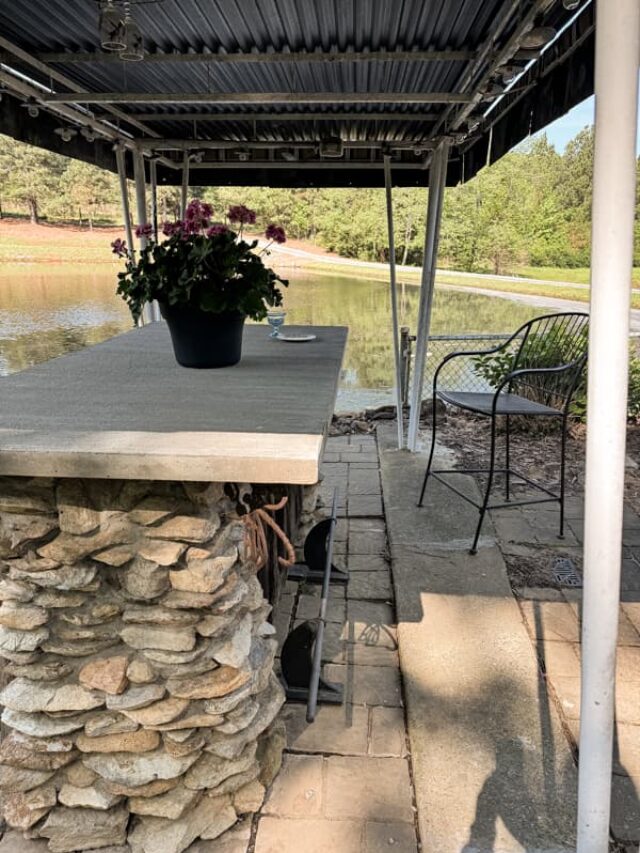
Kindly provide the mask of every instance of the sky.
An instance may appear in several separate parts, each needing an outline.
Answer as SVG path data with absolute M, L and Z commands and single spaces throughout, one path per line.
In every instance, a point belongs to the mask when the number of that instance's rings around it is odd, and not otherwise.
M 569 111 L 566 115 L 549 125 L 542 133 L 546 133 L 548 139 L 558 152 L 563 152 L 568 142 L 583 128 L 592 124 L 594 119 L 594 98 L 591 97 Z
M 554 146 L 558 152 L 562 153 L 570 140 L 583 128 L 592 124 L 594 120 L 594 98 L 590 97 L 574 108 L 561 118 L 551 124 L 539 133 L 546 133 L 548 139 Z M 637 152 L 640 157 L 640 132 L 638 136 Z

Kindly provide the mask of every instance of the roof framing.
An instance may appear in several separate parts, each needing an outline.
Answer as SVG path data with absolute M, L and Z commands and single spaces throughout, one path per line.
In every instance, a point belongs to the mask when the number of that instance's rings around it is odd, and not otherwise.
M 452 152 L 449 183 L 470 177 L 489 159 L 495 159 L 530 131 L 534 108 L 550 121 L 591 93 L 593 33 L 573 25 L 549 51 L 522 50 L 522 38 L 532 26 L 563 27 L 572 17 L 559 0 L 431 0 L 427 11 L 422 0 L 405 0 L 382 11 L 376 0 L 299 0 L 293 9 L 286 0 L 272 0 L 273 20 L 268 28 L 258 19 L 247 22 L 241 0 L 212 0 L 204 18 L 198 0 L 167 0 L 154 8 L 139 6 L 142 30 L 148 35 L 145 62 L 124 64 L 115 54 L 97 52 L 96 8 L 82 0 L 17 0 L 0 11 L 0 83 L 16 98 L 35 102 L 62 125 L 91 127 L 100 137 L 155 157 L 160 183 L 179 183 L 183 152 L 198 154 L 199 162 L 190 164 L 200 181 L 289 184 L 383 185 L 383 158 L 391 153 L 398 182 L 427 184 L 431 149 L 447 138 Z M 11 132 L 18 138 L 43 141 L 42 133 L 33 131 L 23 110 L 11 118 Z M 510 88 L 501 83 L 501 68 L 514 63 L 526 73 Z M 64 152 L 87 159 L 86 147 L 73 138 Z M 577 20 L 590 19 L 592 0 L 584 0 Z M 511 133 L 493 134 L 507 112 Z M 558 83 L 560 73 L 573 84 L 549 90 L 549 79 Z M 547 107 L 539 105 L 543 81 Z M 57 151 L 59 140 L 44 143 Z

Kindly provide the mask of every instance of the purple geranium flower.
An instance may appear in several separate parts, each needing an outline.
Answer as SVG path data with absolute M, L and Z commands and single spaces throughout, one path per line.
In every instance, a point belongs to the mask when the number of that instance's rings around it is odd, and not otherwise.
M 113 253 L 119 257 L 127 257 L 128 253 L 126 241 L 120 238 L 118 238 L 111 243 Z
M 211 238 L 212 237 L 224 234 L 229 233 L 229 228 L 222 223 L 215 223 L 206 231 L 206 236 Z
M 278 244 L 282 244 L 286 242 L 286 236 L 285 231 L 283 227 L 272 223 L 273 224 L 269 224 L 265 232 L 266 238 Z
M 182 224 L 179 222 L 164 222 L 162 229 L 163 235 L 170 237 L 175 234 L 180 232 L 182 228 Z
M 135 232 L 135 236 L 139 238 L 142 237 L 150 237 L 153 233 L 153 226 L 150 224 L 141 224 L 136 227 Z
M 255 224 L 256 220 L 256 212 L 243 205 L 233 205 L 228 209 L 227 217 L 230 222 L 236 222 L 242 225 L 247 224 Z

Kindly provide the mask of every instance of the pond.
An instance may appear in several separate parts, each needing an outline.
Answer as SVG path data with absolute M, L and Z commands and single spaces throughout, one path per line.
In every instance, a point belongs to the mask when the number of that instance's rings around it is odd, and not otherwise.
M 132 327 L 127 307 L 114 293 L 115 271 L 114 266 L 20 264 L 0 267 L 0 375 L 12 373 L 57 356 L 97 343 Z M 288 273 L 290 284 L 285 296 L 288 323 L 322 325 L 347 325 L 350 331 L 337 408 L 340 412 L 391 401 L 393 375 L 388 284 L 363 278 L 307 273 L 296 270 Z M 438 288 L 435 295 L 432 332 L 437 335 L 508 332 L 535 315 L 541 313 L 540 309 L 496 298 Z M 400 311 L 401 323 L 415 330 L 419 293 L 418 286 L 406 284 L 401 287 Z

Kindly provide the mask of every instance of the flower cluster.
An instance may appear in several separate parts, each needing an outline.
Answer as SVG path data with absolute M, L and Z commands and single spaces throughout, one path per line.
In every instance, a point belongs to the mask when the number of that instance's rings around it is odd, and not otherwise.
M 136 227 L 135 232 L 135 236 L 139 238 L 143 237 L 147 238 L 153 235 L 153 228 L 151 224 L 141 224 Z
M 115 254 L 126 260 L 126 270 L 120 273 L 118 291 L 128 304 L 135 319 L 139 317 L 145 304 L 154 300 L 171 305 L 194 305 L 205 311 L 216 313 L 237 312 L 256 320 L 265 319 L 267 308 L 282 305 L 282 296 L 276 284 L 286 286 L 287 282 L 266 266 L 263 259 L 272 244 L 286 242 L 285 230 L 275 223 L 269 224 L 265 232 L 267 246 L 258 252 L 258 239 L 243 240 L 243 228 L 256 222 L 256 212 L 243 205 L 232 205 L 227 212 L 227 222 L 237 224 L 237 228 L 213 219 L 212 205 L 195 198 L 189 204 L 181 220 L 163 223 L 161 239 L 154 239 L 152 225 L 140 224 L 134 229 L 137 237 L 147 238 L 137 257 L 122 238 L 111 243 Z
M 280 244 L 286 243 L 286 235 L 283 227 L 272 223 L 267 226 L 265 233 L 266 238 L 271 241 Z
M 128 256 L 128 251 L 126 241 L 119 238 L 111 242 L 112 252 L 120 258 Z
M 225 224 L 221 223 L 213 223 L 206 232 L 206 236 L 210 238 L 224 234 L 230 233 L 230 229 Z
M 256 220 L 256 212 L 243 205 L 232 205 L 227 212 L 227 218 L 230 222 L 242 225 L 249 224 L 255 224 Z
M 256 224 L 256 212 L 243 205 L 232 205 L 227 212 L 227 221 L 240 225 L 239 236 L 235 234 L 227 225 L 221 222 L 212 222 L 213 207 L 208 203 L 193 199 L 186 209 L 184 219 L 173 222 L 165 222 L 162 227 L 163 236 L 170 238 L 177 235 L 183 240 L 187 240 L 191 236 L 201 235 L 212 238 L 227 234 L 242 237 L 242 226 Z M 287 241 L 284 227 L 272 223 L 266 228 L 265 237 L 271 242 L 281 244 Z M 136 226 L 135 233 L 137 237 L 150 237 L 152 233 L 152 226 L 144 224 Z

